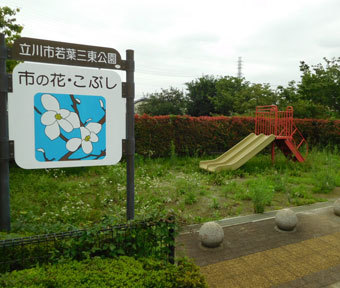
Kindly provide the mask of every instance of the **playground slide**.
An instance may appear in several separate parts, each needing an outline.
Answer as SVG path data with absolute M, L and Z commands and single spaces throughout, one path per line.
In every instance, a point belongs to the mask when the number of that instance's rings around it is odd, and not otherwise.
M 268 145 L 275 140 L 275 135 L 267 135 L 261 134 L 257 135 L 252 133 L 245 138 L 219 157 L 213 160 L 201 161 L 200 164 L 200 168 L 213 172 L 216 172 L 222 170 L 235 170 L 244 164 L 258 153 Z

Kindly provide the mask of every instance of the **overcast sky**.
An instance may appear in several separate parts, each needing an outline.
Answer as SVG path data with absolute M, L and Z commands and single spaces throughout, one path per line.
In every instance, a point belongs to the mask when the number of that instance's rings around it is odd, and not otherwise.
M 125 60 L 125 49 L 135 49 L 136 72 L 135 76 L 136 88 L 136 100 L 146 94 L 173 87 L 185 90 L 185 83 L 207 74 L 218 76 L 237 76 L 237 65 L 238 57 L 242 57 L 242 75 L 251 83 L 270 83 L 274 88 L 278 85 L 286 85 L 291 80 L 299 81 L 300 77 L 299 64 L 302 60 L 310 64 L 322 63 L 324 58 L 340 57 L 340 0 L 334 0 L 179 0 L 164 1 L 160 0 L 98 0 L 94 1 L 84 0 L 0 0 L 0 5 L 22 9 L 17 16 L 17 23 L 25 25 L 21 36 L 97 46 L 111 47 L 117 49 Z M 122 73 L 122 81 L 126 78 Z

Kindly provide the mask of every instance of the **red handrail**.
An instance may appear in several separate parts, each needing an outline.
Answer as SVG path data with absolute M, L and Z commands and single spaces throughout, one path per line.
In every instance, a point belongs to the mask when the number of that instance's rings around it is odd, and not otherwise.
M 272 134 L 279 138 L 288 138 L 292 137 L 293 131 L 293 107 L 289 105 L 285 111 L 278 111 L 277 105 L 270 105 L 266 106 L 256 106 L 255 129 L 255 134 L 263 134 L 268 135 Z
M 300 132 L 297 128 L 294 123 L 293 114 L 293 106 L 288 106 L 285 111 L 278 111 L 277 105 L 270 105 L 266 106 L 256 106 L 255 129 L 255 135 L 263 134 L 268 135 L 272 134 L 276 136 L 276 139 L 288 139 L 294 143 L 298 150 L 304 142 L 306 146 L 306 157 L 308 153 L 308 143 Z M 300 138 L 298 145 L 294 137 L 298 136 Z

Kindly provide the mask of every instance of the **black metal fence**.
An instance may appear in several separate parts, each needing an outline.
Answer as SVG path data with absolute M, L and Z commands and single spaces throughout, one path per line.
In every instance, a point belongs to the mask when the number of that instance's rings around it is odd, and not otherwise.
M 24 269 L 36 266 L 37 264 L 50 263 L 57 263 L 61 258 L 80 260 L 95 256 L 108 257 L 114 257 L 123 255 L 137 257 L 153 257 L 174 263 L 175 239 L 176 224 L 173 217 L 155 222 L 140 222 L 129 224 L 111 226 L 103 229 L 80 230 L 65 232 L 40 235 L 29 237 L 0 240 L 0 274 L 8 271 Z

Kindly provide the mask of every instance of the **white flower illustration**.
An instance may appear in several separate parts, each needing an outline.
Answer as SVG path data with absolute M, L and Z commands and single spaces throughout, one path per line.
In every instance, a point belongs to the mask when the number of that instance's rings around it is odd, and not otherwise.
M 80 121 L 78 116 L 75 112 L 71 112 L 65 109 L 61 109 L 58 100 L 50 94 L 43 94 L 41 98 L 42 105 L 47 111 L 42 115 L 41 119 L 41 123 L 46 126 L 45 133 L 52 141 L 60 136 L 60 130 L 59 126 L 67 132 L 71 132 L 75 128 L 80 128 Z
M 100 131 L 102 127 L 102 125 L 98 123 L 90 123 L 85 127 L 80 127 L 81 137 L 82 138 L 72 138 L 66 142 L 66 149 L 72 152 L 76 151 L 80 146 L 81 144 L 82 150 L 83 150 L 85 154 L 90 154 L 93 150 L 93 148 L 92 143 L 96 143 L 99 139 L 97 135 Z

